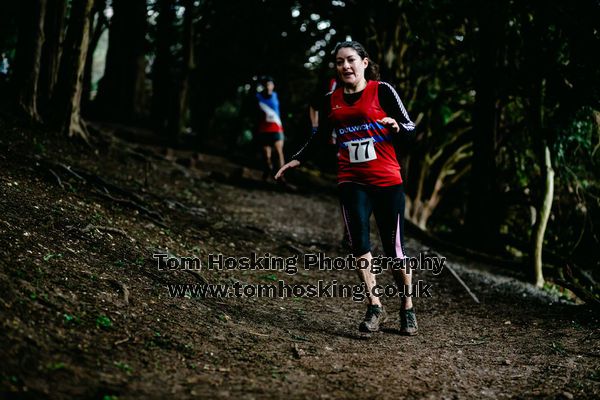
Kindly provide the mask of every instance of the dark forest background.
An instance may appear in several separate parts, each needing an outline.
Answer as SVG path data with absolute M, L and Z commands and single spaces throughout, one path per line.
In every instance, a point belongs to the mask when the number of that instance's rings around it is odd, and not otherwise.
M 407 217 L 414 225 L 449 243 L 507 260 L 516 260 L 540 287 L 545 283 L 544 274 L 588 299 L 597 298 L 600 234 L 600 69 L 596 60 L 600 50 L 600 4 L 597 0 L 565 1 L 458 0 L 330 1 L 252 0 L 24 0 L 0 2 L 0 46 L 8 73 L 0 78 L 2 114 L 55 129 L 70 138 L 94 143 L 90 120 L 143 128 L 156 143 L 203 152 L 242 154 L 254 151 L 247 142 L 251 121 L 243 106 L 256 90 L 257 76 L 273 75 L 282 105 L 288 155 L 310 136 L 308 104 L 315 92 L 326 92 L 323 83 L 331 74 L 331 51 L 335 43 L 350 38 L 362 42 L 381 68 L 382 78 L 395 86 L 417 126 L 417 139 L 401 151 L 407 194 Z M 328 161 L 317 158 L 311 166 L 326 170 Z

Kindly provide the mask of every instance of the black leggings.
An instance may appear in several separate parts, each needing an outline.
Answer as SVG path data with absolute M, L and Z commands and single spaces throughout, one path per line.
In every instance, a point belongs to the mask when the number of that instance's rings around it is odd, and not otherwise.
M 386 257 L 405 258 L 403 225 L 404 219 L 405 197 L 402 184 L 398 185 L 383 187 L 357 184 L 348 182 L 339 184 L 338 188 L 340 196 L 340 200 L 345 227 L 349 236 L 353 256 L 362 256 L 371 250 L 369 237 L 370 229 L 369 219 L 371 214 L 374 213 L 385 255 Z

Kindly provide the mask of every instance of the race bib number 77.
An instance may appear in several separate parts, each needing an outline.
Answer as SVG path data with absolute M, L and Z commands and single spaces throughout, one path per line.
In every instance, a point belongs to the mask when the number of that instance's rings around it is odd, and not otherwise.
M 373 138 L 366 138 L 361 140 L 355 141 L 350 141 L 345 143 L 347 146 L 349 153 L 350 163 L 359 163 L 371 161 L 377 158 L 375 150 L 374 142 Z

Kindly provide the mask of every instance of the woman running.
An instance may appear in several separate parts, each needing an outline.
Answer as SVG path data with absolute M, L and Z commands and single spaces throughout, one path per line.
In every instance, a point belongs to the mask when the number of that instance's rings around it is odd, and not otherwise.
M 272 147 L 276 150 L 277 168 L 281 168 L 284 164 L 284 155 L 283 151 L 284 137 L 283 128 L 280 116 L 279 103 L 277 94 L 274 90 L 275 86 L 274 81 L 271 77 L 266 76 L 261 79 L 263 90 L 257 93 L 256 97 L 258 108 L 259 120 L 257 126 L 257 137 L 262 149 L 264 163 L 263 178 L 265 180 L 272 176 L 273 172 L 272 153 Z
M 321 109 L 322 116 L 318 130 L 292 159 L 277 172 L 275 179 L 281 178 L 287 169 L 298 167 L 306 158 L 317 136 L 328 135 L 334 130 L 337 136 L 338 156 L 338 187 L 344 223 L 349 235 L 353 255 L 371 265 L 372 257 L 369 236 L 369 217 L 374 213 L 383 247 L 386 257 L 405 259 L 403 243 L 403 221 L 405 201 L 400 168 L 391 138 L 401 131 L 413 131 L 415 127 L 395 90 L 387 83 L 379 81 L 378 65 L 370 60 L 364 47 L 356 41 L 347 41 L 338 44 L 334 50 L 335 64 L 341 85 L 327 95 Z M 364 320 L 359 325 L 360 332 L 374 332 L 379 330 L 379 324 L 387 318 L 379 297 L 371 295 L 377 279 L 369 268 L 357 270 L 367 289 L 369 302 Z M 400 315 L 400 332 L 405 335 L 416 335 L 418 327 L 411 297 L 402 297 Z M 394 278 L 400 291 L 411 285 L 411 275 L 408 269 L 393 269 Z

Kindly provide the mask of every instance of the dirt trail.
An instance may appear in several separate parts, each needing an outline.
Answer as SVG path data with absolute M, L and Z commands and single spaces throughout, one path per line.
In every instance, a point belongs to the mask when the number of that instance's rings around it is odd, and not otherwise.
M 285 257 L 321 252 L 331 257 L 344 257 L 337 201 L 330 195 L 295 193 L 255 180 L 257 173 L 216 157 L 202 156 L 193 170 L 153 157 L 150 147 L 126 150 L 121 142 L 105 142 L 96 153 L 70 145 L 46 143 L 36 145 L 31 138 L 13 131 L 10 141 L 0 142 L 0 288 L 1 334 L 0 395 L 9 398 L 248 398 L 597 398 L 600 394 L 600 335 L 597 318 L 584 307 L 564 304 L 528 285 L 488 274 L 484 268 L 447 254 L 447 259 L 482 301 L 477 305 L 445 269 L 439 276 L 423 270 L 414 277 L 432 284 L 432 297 L 415 300 L 420 329 L 418 337 L 398 336 L 398 299 L 384 299 L 390 318 L 382 331 L 367 339 L 358 335 L 357 328 L 365 307 L 349 298 L 170 298 L 168 284 L 278 284 L 316 284 L 319 280 L 354 285 L 358 279 L 353 271 L 298 270 L 296 274 L 268 271 L 160 271 L 153 255 L 158 249 L 180 256 L 196 256 L 205 261 L 211 252 L 239 258 L 254 253 Z M 433 250 L 409 237 L 407 246 L 410 255 Z M 392 284 L 390 273 L 383 273 L 381 283 Z M 38 159 L 24 154 L 37 150 Z

